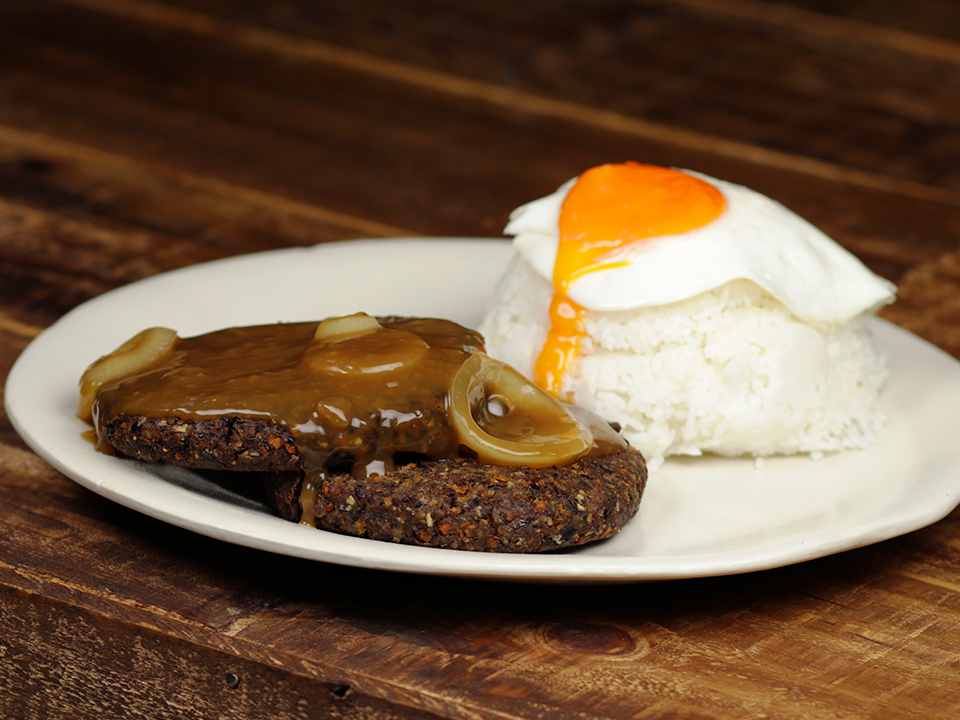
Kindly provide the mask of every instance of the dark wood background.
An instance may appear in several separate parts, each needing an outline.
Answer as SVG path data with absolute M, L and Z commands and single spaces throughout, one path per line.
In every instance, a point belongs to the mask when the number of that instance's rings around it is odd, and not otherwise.
M 952 0 L 788 0 L 490 0 L 478 1 L 2 0 L 0 16 L 0 361 L 4 376 L 25 345 L 66 311 L 107 290 L 172 268 L 251 251 L 363 237 L 407 235 L 497 236 L 515 205 L 542 195 L 592 164 L 630 159 L 692 168 L 766 192 L 817 224 L 901 289 L 884 316 L 960 358 L 960 5 Z M 0 716 L 12 718 L 686 718 L 947 718 L 960 712 L 960 513 L 896 540 L 800 565 L 743 576 L 624 586 L 542 586 L 410 576 L 299 561 L 220 543 L 140 516 L 74 485 L 29 450 L 0 415 Z

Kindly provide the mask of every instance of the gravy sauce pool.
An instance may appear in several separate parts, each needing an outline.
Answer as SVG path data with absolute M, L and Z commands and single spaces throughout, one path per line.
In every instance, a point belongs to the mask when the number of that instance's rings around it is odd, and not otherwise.
M 435 460 L 458 457 L 470 440 L 462 437 L 448 417 L 452 382 L 467 359 L 484 349 L 481 335 L 449 321 L 432 319 L 404 319 L 375 324 L 373 329 L 319 338 L 317 322 L 231 328 L 191 338 L 176 337 L 160 359 L 149 362 L 146 367 L 104 382 L 96 391 L 92 413 L 101 451 L 112 451 L 104 437 L 108 422 L 124 415 L 203 421 L 225 416 L 273 421 L 288 430 L 303 460 L 302 523 L 311 525 L 319 484 L 331 469 L 348 470 L 356 477 L 385 474 L 394 468 L 395 459 L 417 457 Z M 501 396 L 495 387 L 471 401 L 472 419 L 495 439 L 498 434 L 515 441 L 520 428 L 536 429 L 556 425 L 560 419 L 550 405 L 526 407 Z M 562 458 L 552 464 L 566 464 L 583 457 L 620 451 L 626 444 L 605 422 L 576 410 L 576 427 L 588 435 L 587 451 L 574 458 Z M 82 385 L 81 396 L 92 391 Z M 494 413 L 487 404 L 495 400 Z

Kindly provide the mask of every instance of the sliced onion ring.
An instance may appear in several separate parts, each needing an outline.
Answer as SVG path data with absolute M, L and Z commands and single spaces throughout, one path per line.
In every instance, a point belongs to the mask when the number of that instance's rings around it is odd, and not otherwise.
M 314 339 L 318 341 L 329 342 L 334 342 L 373 332 L 381 328 L 377 319 L 363 312 L 359 312 L 351 315 L 328 318 L 320 322 L 315 332 Z
M 172 351 L 177 334 L 173 329 L 154 327 L 142 331 L 122 345 L 116 350 L 91 364 L 81 377 L 77 416 L 87 422 L 92 422 L 92 411 L 94 399 L 99 388 L 105 383 L 145 368 L 165 356 Z
M 449 416 L 462 444 L 475 453 L 479 461 L 486 464 L 538 468 L 569 464 L 587 453 L 593 445 L 592 434 L 586 424 L 570 412 L 562 402 L 535 385 L 510 366 L 481 353 L 475 353 L 463 363 L 451 383 Z M 517 418 L 529 419 L 529 431 L 516 434 Z M 487 403 L 496 404 L 496 411 L 487 411 Z

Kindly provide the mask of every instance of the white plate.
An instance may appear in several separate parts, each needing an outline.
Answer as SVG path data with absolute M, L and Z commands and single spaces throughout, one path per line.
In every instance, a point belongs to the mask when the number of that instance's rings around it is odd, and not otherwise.
M 87 365 L 143 328 L 156 325 L 170 326 L 185 336 L 234 325 L 315 319 L 358 311 L 445 317 L 473 327 L 479 322 L 494 284 L 509 258 L 509 243 L 498 240 L 448 239 L 397 239 L 347 242 L 242 256 L 164 274 L 109 292 L 71 311 L 32 342 L 15 364 L 6 386 L 6 409 L 17 430 L 39 455 L 83 486 L 116 502 L 181 527 L 237 544 L 320 561 L 406 572 L 561 582 L 615 582 L 710 576 L 771 568 L 847 550 L 915 530 L 942 518 L 960 503 L 960 447 L 955 438 L 960 422 L 960 363 L 929 344 L 883 321 L 875 321 L 876 338 L 890 351 L 891 376 L 883 397 L 889 421 L 873 450 L 838 453 L 816 462 L 805 457 L 768 459 L 761 470 L 750 460 L 715 458 L 668 460 L 650 481 L 638 515 L 616 538 L 570 551 L 539 555 L 505 555 L 422 548 L 336 535 L 280 520 L 262 505 L 185 470 L 156 466 L 100 455 L 80 436 L 86 426 L 74 417 L 78 379 Z

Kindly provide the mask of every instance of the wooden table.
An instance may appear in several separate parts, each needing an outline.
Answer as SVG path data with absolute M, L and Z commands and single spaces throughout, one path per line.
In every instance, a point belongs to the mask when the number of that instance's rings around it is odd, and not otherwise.
M 199 0 L 4 0 L 0 22 L 0 358 L 4 376 L 26 344 L 68 310 L 105 291 L 166 270 L 241 253 L 355 238 L 407 235 L 498 236 L 512 207 L 546 193 L 592 164 L 629 159 L 693 168 L 766 192 L 817 224 L 901 289 L 884 316 L 960 358 L 960 6 L 951 1 L 653 0 L 342 2 Z M 738 576 L 604 587 L 532 585 L 414 576 L 301 561 L 222 543 L 145 517 L 82 489 L 29 451 L 4 415 L 0 422 L 0 712 L 3 718 L 757 718 L 947 718 L 960 714 L 960 512 L 919 531 L 869 547 L 785 568 Z

